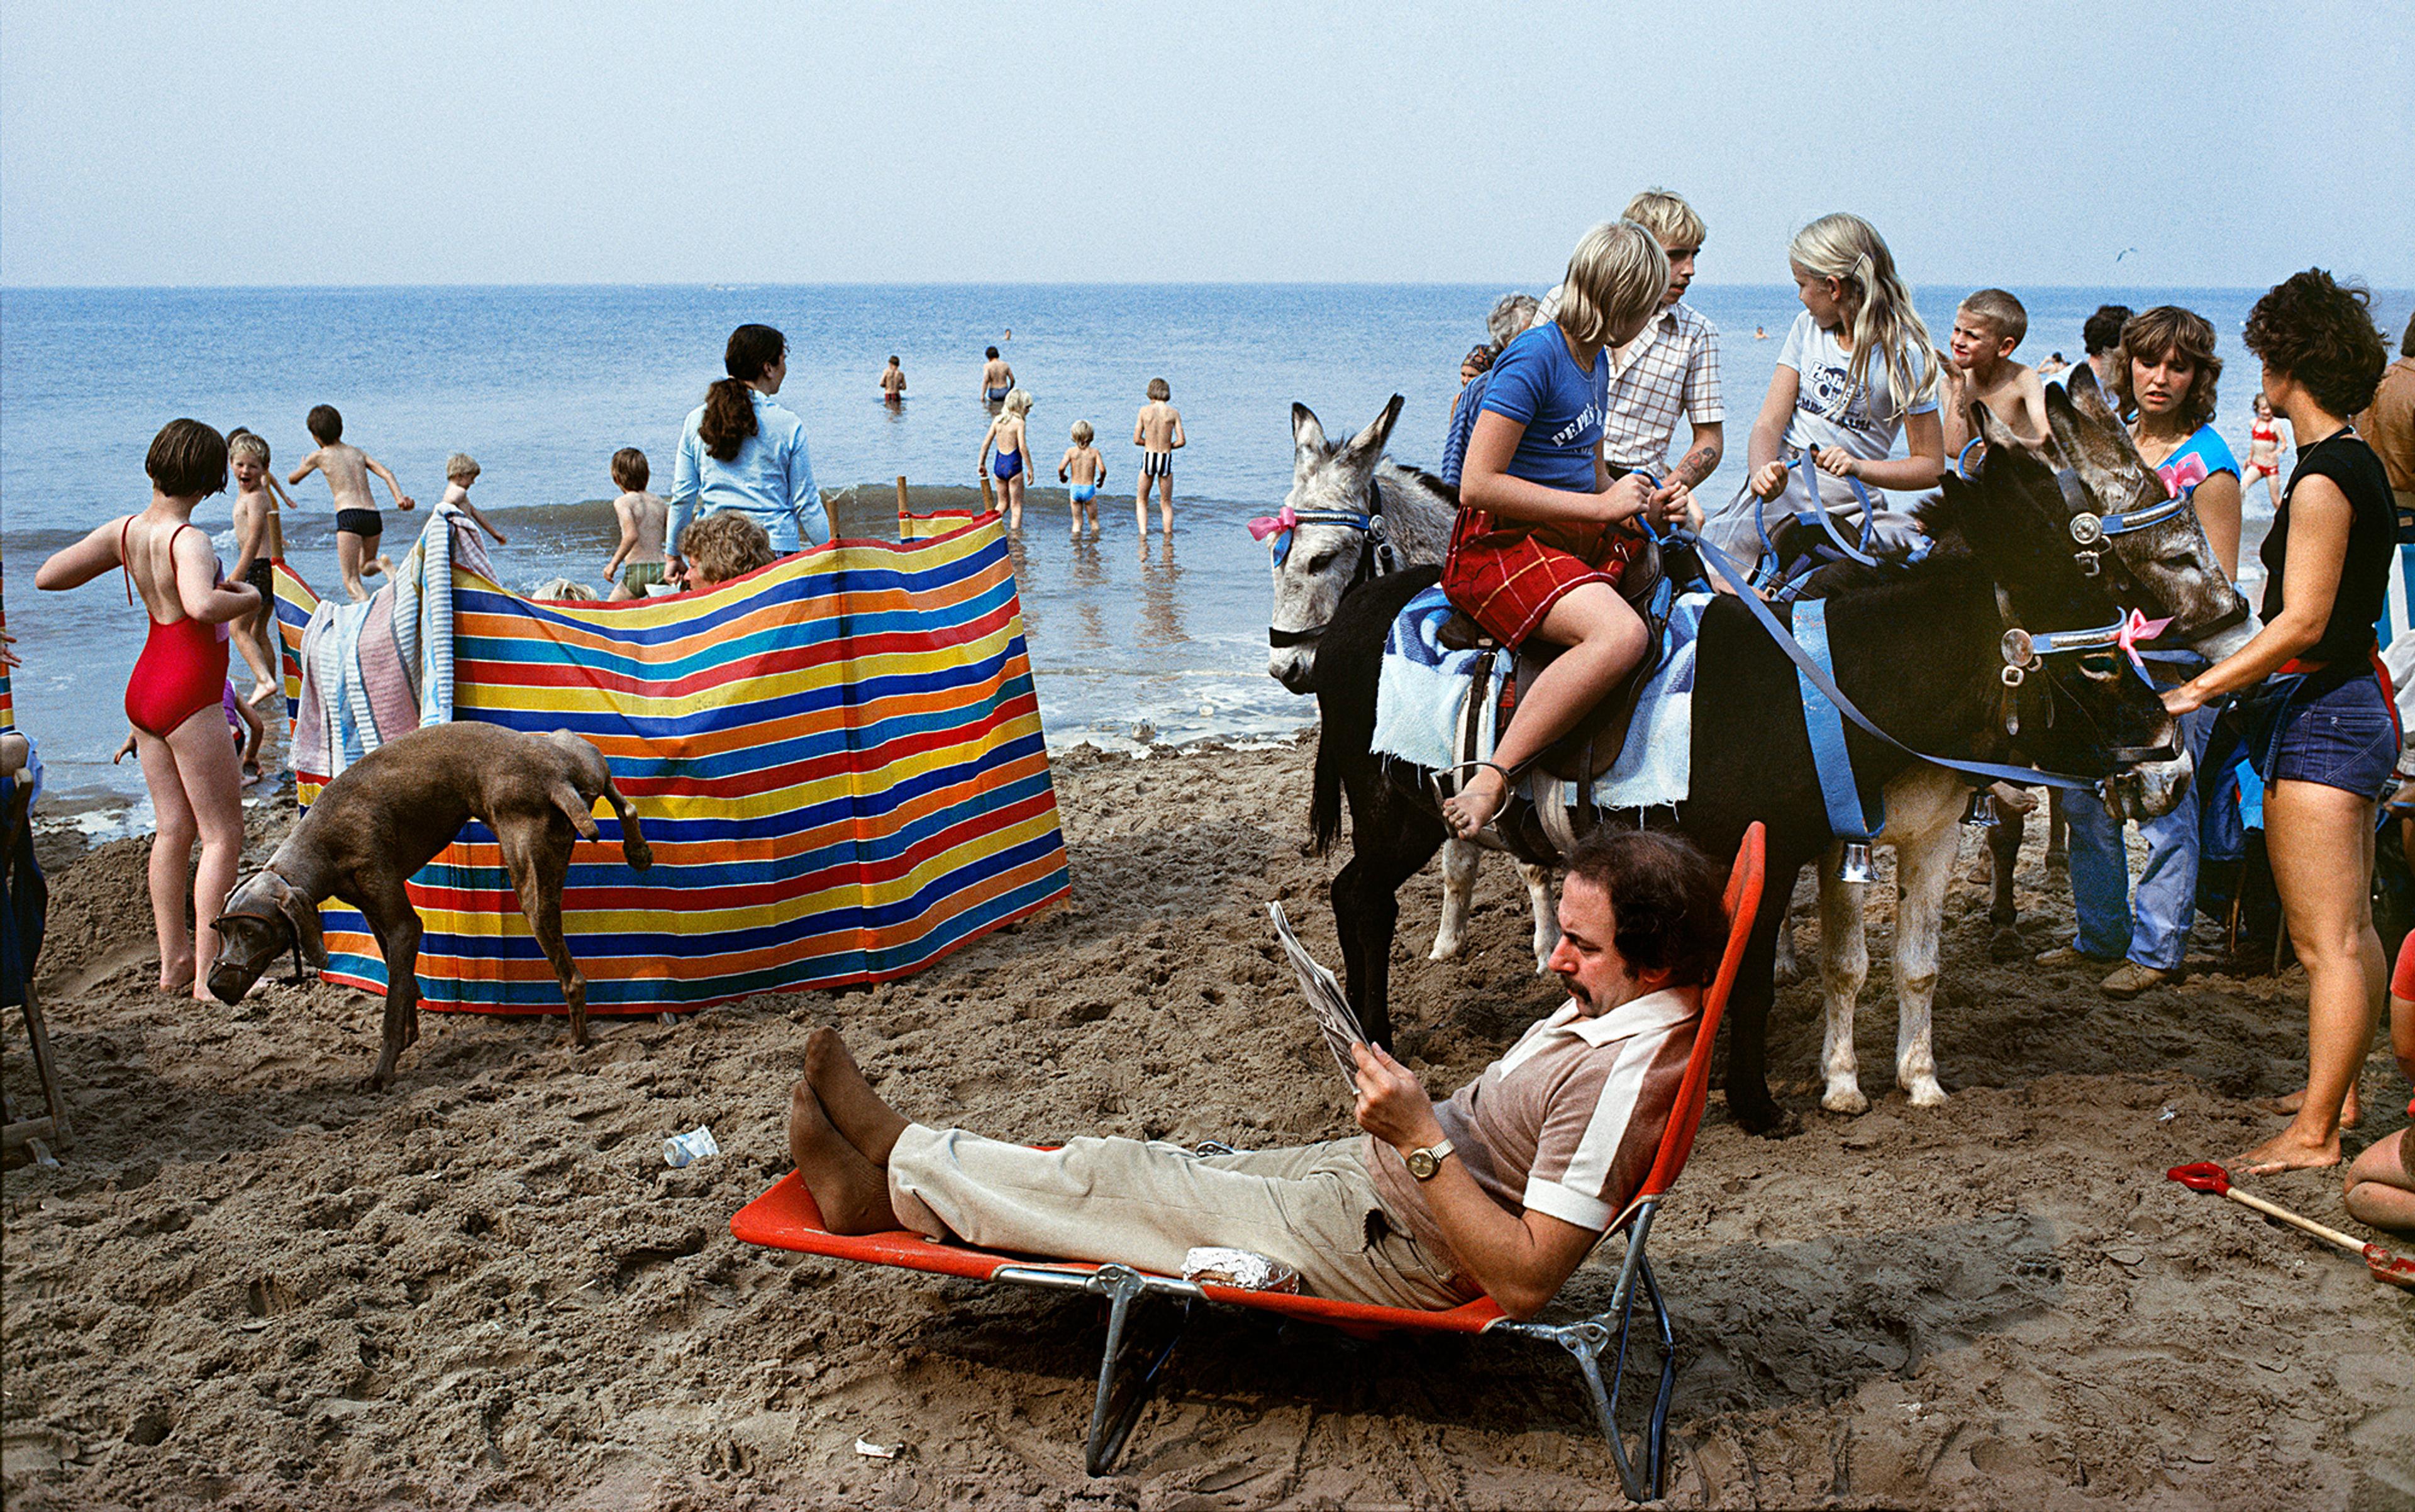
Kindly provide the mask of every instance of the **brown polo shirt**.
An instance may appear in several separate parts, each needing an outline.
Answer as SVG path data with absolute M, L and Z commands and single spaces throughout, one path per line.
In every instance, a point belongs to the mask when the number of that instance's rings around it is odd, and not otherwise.
M 1534 1024 L 1511 1049 L 1433 1111 L 1458 1159 L 1487 1195 L 1514 1214 L 1532 1209 L 1598 1232 L 1606 1231 L 1640 1188 L 1657 1158 L 1701 1018 L 1695 994 L 1663 990 L 1633 1000 L 1598 1017 L 1585 1017 L 1573 998 L 1551 1017 Z M 1406 1224 L 1413 1237 L 1465 1274 L 1399 1152 L 1370 1135 L 1362 1157 L 1388 1214 Z
M 2401 493 L 2415 491 L 2415 357 L 2401 357 L 2388 367 L 2369 408 L 2356 419 L 2357 430 L 2382 459 L 2392 490 Z

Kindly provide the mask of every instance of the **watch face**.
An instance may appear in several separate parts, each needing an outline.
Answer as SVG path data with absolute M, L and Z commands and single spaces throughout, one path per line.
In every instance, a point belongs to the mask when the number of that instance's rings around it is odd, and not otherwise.
M 1407 1167 L 1412 1175 L 1419 1180 L 1430 1179 L 1438 1169 L 1438 1162 L 1430 1149 L 1418 1148 L 1411 1152 L 1406 1160 Z

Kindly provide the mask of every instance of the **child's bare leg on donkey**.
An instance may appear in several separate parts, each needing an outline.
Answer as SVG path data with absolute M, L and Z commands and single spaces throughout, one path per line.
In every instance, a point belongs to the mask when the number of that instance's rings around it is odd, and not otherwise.
M 1647 631 L 1635 612 L 1611 585 L 1593 581 L 1570 591 L 1551 606 L 1536 634 L 1568 648 L 1526 690 L 1493 756 L 1494 766 L 1477 768 L 1460 793 L 1443 804 L 1445 822 L 1461 838 L 1474 835 L 1493 818 L 1508 796 L 1503 771 L 1515 771 L 1572 727 L 1642 657 Z

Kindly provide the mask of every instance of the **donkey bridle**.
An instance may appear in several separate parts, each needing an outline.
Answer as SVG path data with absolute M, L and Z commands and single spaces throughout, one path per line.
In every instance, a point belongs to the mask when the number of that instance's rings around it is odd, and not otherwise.
M 1344 595 L 1363 583 L 1396 571 L 1398 566 L 1383 518 L 1381 494 L 1374 476 L 1369 476 L 1365 511 L 1330 510 L 1295 511 L 1292 517 L 1296 525 L 1333 525 L 1360 531 L 1370 538 L 1362 549 L 1353 576 L 1343 591 Z M 1327 624 L 1297 630 L 1270 626 L 1268 636 L 1270 646 L 1279 650 L 1312 642 L 1324 634 Z
M 2072 556 L 2085 576 L 2098 576 L 2103 555 L 2117 536 L 2146 531 L 2168 523 L 2192 507 L 2189 495 L 2179 493 L 2132 511 L 2098 514 L 2093 500 L 2074 469 L 2064 468 L 2055 471 L 2056 484 L 2070 516 L 2068 529 L 2073 545 Z M 2190 634 L 2198 639 L 2233 627 L 2248 618 L 2249 605 L 2233 584 L 2234 606 L 2208 624 L 2191 627 Z M 2143 592 L 2145 588 L 2114 550 L 2115 579 Z

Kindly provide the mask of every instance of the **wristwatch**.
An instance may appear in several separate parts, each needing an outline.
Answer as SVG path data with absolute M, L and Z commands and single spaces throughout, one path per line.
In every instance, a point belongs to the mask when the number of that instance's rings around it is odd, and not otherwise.
M 1447 1139 L 1433 1145 L 1413 1149 L 1406 1154 L 1404 1160 L 1409 1173 L 1420 1182 L 1432 1179 L 1440 1169 L 1442 1161 L 1453 1154 L 1453 1145 Z

